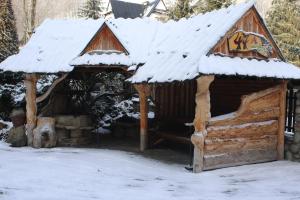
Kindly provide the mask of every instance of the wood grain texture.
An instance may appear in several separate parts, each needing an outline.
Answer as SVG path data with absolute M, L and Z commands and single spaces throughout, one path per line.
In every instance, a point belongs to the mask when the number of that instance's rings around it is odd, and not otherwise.
M 225 152 L 220 154 L 212 155 L 205 155 L 204 158 L 204 170 L 207 170 L 221 168 L 235 166 L 247 164 L 251 164 L 264 162 L 273 161 L 277 159 L 277 154 L 276 149 L 270 148 L 264 148 L 262 149 L 242 150 L 238 150 L 234 152 Z
M 195 113 L 194 124 L 194 128 L 195 132 L 192 136 L 191 138 L 192 142 L 194 145 L 194 152 L 193 171 L 197 173 L 202 171 L 204 167 L 203 159 L 204 153 L 204 144 L 206 133 L 206 126 L 211 116 L 210 111 L 210 98 L 209 87 L 211 83 L 214 79 L 214 76 L 202 76 L 197 79 L 197 87 L 196 100 L 195 98 L 196 104 Z
M 287 85 L 287 81 L 283 81 L 281 85 L 280 102 L 280 113 L 278 123 L 279 121 L 278 130 L 278 136 L 277 155 L 277 159 L 279 160 L 283 160 L 284 158 L 284 135 L 285 129 L 286 111 L 286 99 Z
M 262 23 L 263 23 L 259 16 L 255 10 L 256 9 L 252 8 L 241 17 L 237 22 L 215 46 L 212 50 L 211 53 L 217 53 L 224 54 L 230 56 L 234 56 L 251 58 L 266 59 L 264 56 L 262 56 L 255 52 L 246 52 L 242 53 L 234 52 L 228 52 L 228 45 L 227 38 L 231 35 L 236 31 L 239 30 L 243 30 L 247 32 L 252 32 L 260 34 L 264 36 L 270 43 L 273 48 L 273 51 L 270 57 L 273 58 L 283 59 L 283 56 L 282 56 L 280 51 L 265 27 Z
M 140 84 L 138 85 L 134 85 L 135 89 L 137 90 L 139 94 L 140 104 L 140 150 L 143 151 L 146 149 L 147 149 L 148 143 L 148 97 L 150 94 L 151 90 L 149 86 L 148 85 Z
M 108 26 L 104 24 L 85 48 L 83 52 L 81 53 L 83 54 L 93 50 L 117 50 L 123 52 L 127 52 L 127 51 L 118 39 L 114 34 L 109 28 Z
M 36 126 L 37 120 L 37 109 L 36 96 L 37 90 L 36 85 L 38 78 L 39 77 L 35 74 L 27 74 L 26 73 L 24 82 L 26 89 L 26 93 L 25 97 L 26 101 L 26 132 L 28 141 L 28 146 L 32 146 L 33 142 L 33 130 Z
M 284 85 L 281 84 L 274 87 L 248 95 L 242 96 L 241 105 L 237 111 L 227 116 L 211 118 L 207 127 L 207 136 L 205 137 L 204 148 L 204 170 L 246 164 L 270 161 L 278 159 L 278 149 L 282 147 L 279 136 L 280 123 L 281 118 L 284 117 L 283 110 L 284 112 L 283 103 Z

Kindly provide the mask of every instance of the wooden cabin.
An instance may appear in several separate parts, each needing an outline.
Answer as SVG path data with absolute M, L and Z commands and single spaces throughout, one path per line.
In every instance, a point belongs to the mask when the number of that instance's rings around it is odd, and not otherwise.
M 9 71 L 22 71 L 26 73 L 27 131 L 30 141 L 34 138 L 33 131 L 36 127 L 38 119 L 36 105 L 39 100 L 46 99 L 55 85 L 42 97 L 36 97 L 36 82 L 39 74 L 61 74 L 61 81 L 71 72 L 83 70 L 87 71 L 122 70 L 130 71 L 132 76 L 127 80 L 132 83 L 138 92 L 140 100 L 140 150 L 144 151 L 152 143 L 159 139 L 174 140 L 194 145 L 193 162 L 194 172 L 238 165 L 271 161 L 284 159 L 284 143 L 285 101 L 287 79 L 300 79 L 300 69 L 286 62 L 252 2 L 247 2 L 176 22 L 171 21 L 164 23 L 148 19 L 114 19 L 106 21 L 75 20 L 65 21 L 47 21 L 38 29 L 30 41 L 17 55 L 10 57 L 0 64 L 1 69 Z M 155 114 L 156 128 L 149 130 L 148 124 L 148 109 L 147 100 L 151 96 L 156 106 Z M 53 29 L 60 29 L 59 33 Z

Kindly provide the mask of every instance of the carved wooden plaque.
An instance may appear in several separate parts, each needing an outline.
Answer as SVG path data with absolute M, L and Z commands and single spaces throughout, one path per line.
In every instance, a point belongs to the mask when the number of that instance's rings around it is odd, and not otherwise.
M 270 57 L 273 51 L 273 49 L 270 43 L 263 35 L 256 33 L 250 32 L 246 32 L 242 30 L 238 30 L 240 31 L 237 31 L 228 38 L 228 47 L 230 52 L 244 53 L 247 52 L 256 52 L 265 57 Z

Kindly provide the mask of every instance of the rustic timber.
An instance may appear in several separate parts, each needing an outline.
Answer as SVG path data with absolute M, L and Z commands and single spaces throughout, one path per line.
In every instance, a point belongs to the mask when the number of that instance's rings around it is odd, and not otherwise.
M 275 87 L 248 95 L 242 97 L 241 104 L 238 110 L 227 117 L 214 117 L 209 121 L 209 125 L 214 126 L 231 125 L 235 125 L 243 123 L 252 122 L 265 121 L 268 119 L 274 119 L 278 118 L 279 114 L 279 95 L 281 90 L 281 86 L 275 86 Z M 277 98 L 277 102 L 272 100 Z M 257 109 L 254 107 L 257 106 Z
M 284 158 L 284 138 L 286 114 L 286 99 L 287 85 L 287 81 L 283 81 L 281 85 L 280 102 L 280 113 L 278 122 L 279 122 L 278 133 L 278 137 L 277 154 L 277 160 L 283 160 Z
M 37 96 L 36 102 L 39 103 L 43 101 L 48 98 L 51 93 L 57 85 L 65 79 L 68 75 L 69 74 L 65 74 L 63 75 L 59 78 L 56 79 L 49 88 L 44 94 L 38 97 Z
M 225 152 L 220 154 L 212 155 L 205 155 L 204 158 L 204 170 L 207 170 L 221 168 L 235 166 L 247 164 L 251 164 L 276 160 L 277 152 L 276 154 L 276 149 L 265 148 L 263 149 L 242 150 L 238 150 L 234 152 Z
M 148 142 L 148 97 L 150 94 L 150 87 L 147 85 L 141 84 L 137 84 L 135 85 L 134 86 L 136 90 L 137 90 L 139 94 L 140 104 L 140 149 L 141 151 L 145 151 L 146 148 L 147 150 Z
M 265 26 L 262 19 L 259 15 L 254 7 L 253 7 L 240 18 L 236 23 L 225 35 L 212 49 L 210 53 L 220 53 L 224 55 L 233 56 L 253 58 L 262 59 L 266 59 L 266 57 L 261 55 L 256 52 L 251 51 L 242 53 L 236 52 L 229 52 L 228 49 L 228 43 L 227 38 L 231 36 L 234 33 L 239 30 L 242 30 L 246 32 L 251 32 L 256 33 L 262 35 L 269 41 L 271 45 L 273 50 L 270 56 L 270 58 L 277 58 L 283 60 L 284 60 L 284 58 L 281 52 L 270 34 L 268 30 Z
M 252 79 L 226 77 L 216 77 L 210 87 L 211 105 L 211 113 L 212 117 L 234 112 L 238 109 L 241 103 L 241 96 L 247 95 L 267 89 L 275 86 L 280 84 L 280 81 L 276 80 L 268 79 Z
M 270 161 L 278 159 L 279 152 L 283 152 L 283 147 L 280 141 L 281 137 L 279 134 L 280 126 L 284 126 L 284 113 L 280 113 L 284 111 L 283 103 L 284 84 L 281 84 L 274 87 L 247 95 L 243 96 L 241 102 L 239 109 L 235 112 L 227 115 L 211 118 L 207 127 L 207 136 L 205 137 L 204 148 L 204 169 L 211 169 L 223 167 L 234 166 L 244 164 L 256 163 Z M 280 125 L 282 119 L 283 117 L 283 124 Z M 282 130 L 280 134 L 284 134 Z
M 253 137 L 253 135 L 258 136 L 269 135 L 277 135 L 278 125 L 278 121 L 276 120 L 271 120 L 264 123 L 255 123 L 255 122 L 247 124 L 243 124 L 243 126 L 209 126 L 207 129 L 208 132 L 207 139 L 211 139 L 215 138 L 220 139 L 224 139 L 238 137 Z
M 83 52 L 80 54 L 82 55 L 85 53 L 95 50 L 115 50 L 120 51 L 126 53 L 128 53 L 124 46 L 122 44 L 119 40 L 106 24 L 104 23 L 103 25 L 94 36 L 85 48 Z
M 25 95 L 26 101 L 26 121 L 27 119 L 26 126 L 26 130 L 27 140 L 28 146 L 32 146 L 33 142 L 33 131 L 36 126 L 37 120 L 37 109 L 36 96 L 37 88 L 36 90 L 36 85 L 38 78 L 39 77 L 35 74 L 27 74 L 26 73 L 24 82 L 26 89 L 26 97 Z
M 196 84 L 196 80 L 189 80 L 189 81 L 169 83 L 155 86 L 155 96 L 154 100 L 155 104 L 155 118 L 158 120 L 185 119 L 185 122 L 190 122 L 194 119 L 195 113 L 195 104 Z
M 211 83 L 214 79 L 214 76 L 202 76 L 197 79 L 197 87 L 196 100 L 195 98 L 196 103 L 195 114 L 194 125 L 195 133 L 192 135 L 191 140 L 194 145 L 194 152 L 193 171 L 196 172 L 200 172 L 202 171 L 204 166 L 203 162 L 204 152 L 204 144 L 206 133 L 206 126 L 211 116 L 210 111 L 210 98 L 209 87 Z

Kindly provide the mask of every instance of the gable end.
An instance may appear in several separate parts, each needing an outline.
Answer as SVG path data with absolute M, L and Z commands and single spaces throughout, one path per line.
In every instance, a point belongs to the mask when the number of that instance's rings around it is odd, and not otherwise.
M 123 52 L 126 54 L 130 54 L 129 53 L 120 41 L 111 30 L 107 25 L 105 22 L 93 37 L 84 49 L 80 55 L 82 55 L 88 52 L 95 50 L 115 50 Z
M 284 61 L 284 58 L 280 50 L 276 44 L 270 33 L 259 14 L 254 6 L 253 6 L 243 15 L 225 35 L 225 36 L 221 38 L 215 46 L 210 50 L 209 54 L 220 54 L 232 57 L 240 57 L 261 59 L 276 58 Z M 240 39 L 239 36 L 248 41 L 247 49 L 241 50 L 232 50 L 232 39 Z M 256 42 L 259 47 L 258 49 L 251 47 L 252 43 L 251 42 L 252 40 Z M 268 50 L 267 54 L 260 51 L 260 47 L 263 47 L 265 51 Z M 269 48 L 265 48 L 264 42 L 266 42 Z M 245 35 L 247 37 L 241 37 Z

